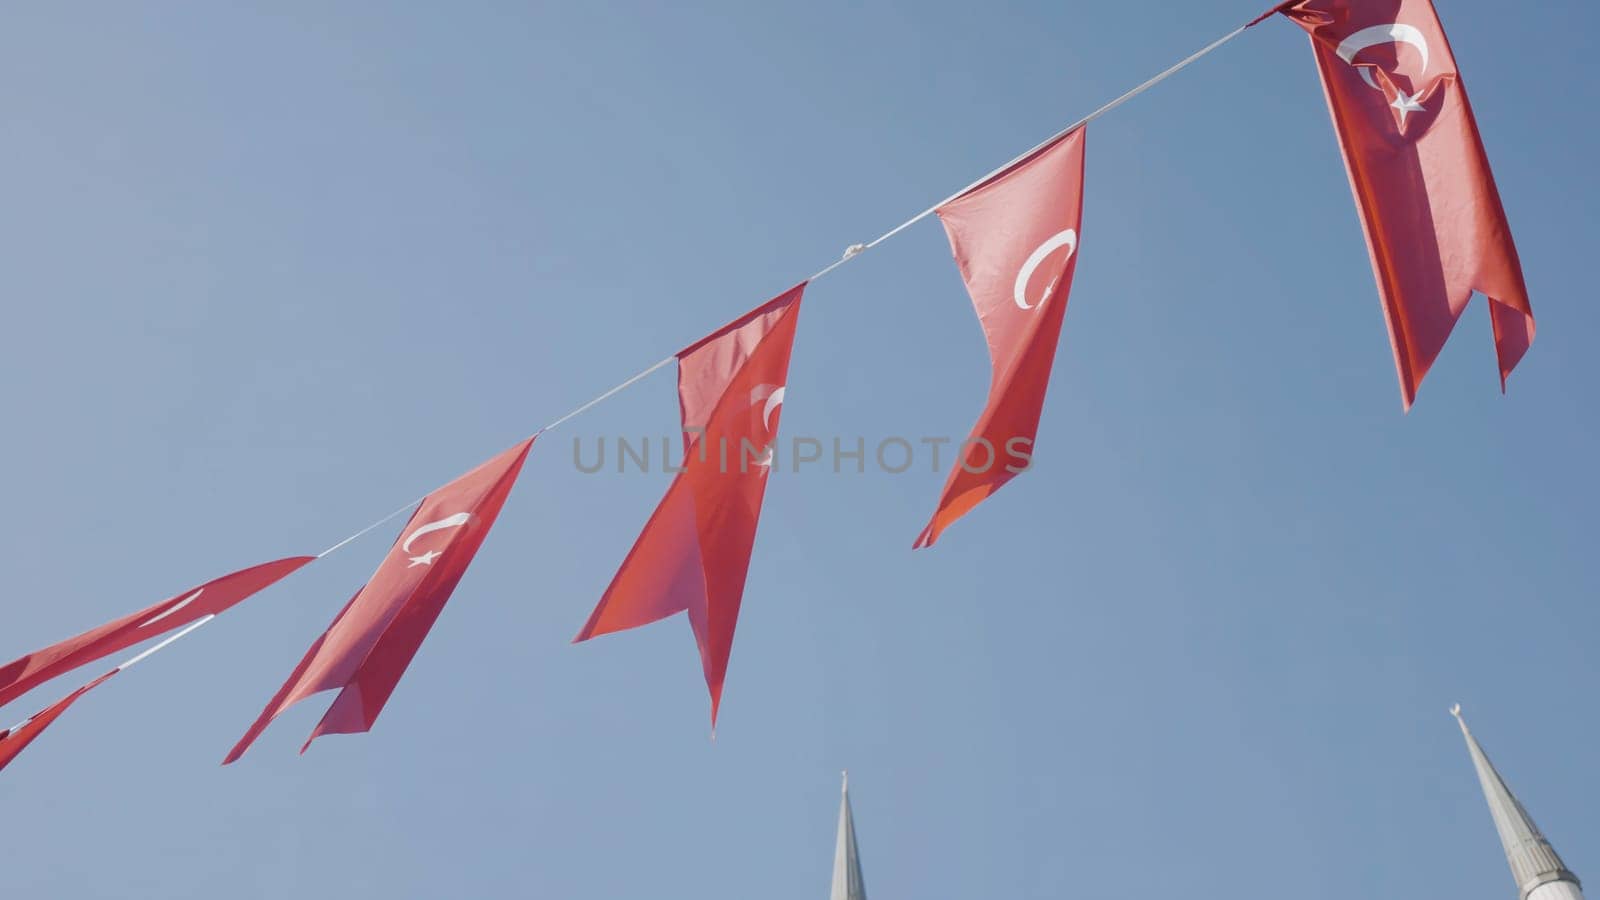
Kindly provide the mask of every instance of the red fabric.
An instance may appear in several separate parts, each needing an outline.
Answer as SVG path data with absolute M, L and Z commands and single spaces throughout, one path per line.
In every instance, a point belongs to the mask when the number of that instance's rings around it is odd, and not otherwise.
M 653 513 L 575 642 L 643 625 L 686 611 L 700 652 L 715 724 L 772 455 L 762 450 L 775 444 L 800 302 L 805 285 L 800 284 L 678 354 L 680 407 L 685 443 L 685 464 Z
M 988 401 L 951 471 L 933 517 L 914 545 L 930 547 L 947 527 L 1025 469 L 1031 454 L 1075 269 L 1081 225 L 1085 130 L 1079 128 L 988 182 L 937 209 L 986 337 L 993 367 Z
M 81 687 L 37 713 L 25 722 L 11 729 L 0 730 L 0 770 L 2 770 L 70 706 L 84 694 L 117 673 L 120 669 L 114 669 Z
M 112 622 L 20 658 L 0 668 L 0 707 L 43 682 L 83 665 L 188 624 L 204 616 L 221 613 L 312 561 L 315 557 L 292 557 L 264 564 L 229 574 Z
M 296 703 L 319 692 L 341 690 L 302 748 L 301 753 L 321 734 L 368 732 L 494 523 L 533 443 L 532 437 L 425 497 L 370 580 L 351 600 L 314 644 L 279 691 L 223 763 L 236 761 L 274 718 Z
M 1282 11 L 1309 33 L 1366 236 L 1393 345 L 1404 406 L 1408 408 L 1475 289 L 1488 296 L 1501 385 L 1528 349 L 1536 332 L 1518 256 L 1466 93 L 1441 24 L 1429 0 L 1305 0 Z
M 1259 15 L 1247 24 L 1246 27 L 1252 27 L 1274 16 L 1288 8 L 1294 6 L 1300 0 L 1286 0 L 1275 5 Z

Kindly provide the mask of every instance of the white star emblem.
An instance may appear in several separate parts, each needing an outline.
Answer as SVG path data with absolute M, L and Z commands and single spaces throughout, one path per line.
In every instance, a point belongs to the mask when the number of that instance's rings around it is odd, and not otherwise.
M 1389 105 L 1400 112 L 1400 124 L 1403 129 L 1409 113 L 1420 112 L 1425 111 L 1425 107 L 1419 102 L 1422 95 L 1421 91 L 1413 95 L 1408 95 L 1405 91 L 1396 89 L 1397 98 Z
M 409 568 L 415 567 L 421 565 L 430 565 L 442 554 L 437 551 L 428 551 L 421 555 L 410 558 Z

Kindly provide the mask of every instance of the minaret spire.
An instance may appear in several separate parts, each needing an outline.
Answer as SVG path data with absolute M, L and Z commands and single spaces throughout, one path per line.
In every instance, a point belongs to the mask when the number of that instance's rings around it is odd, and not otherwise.
M 1514 878 L 1520 891 L 1520 900 L 1583 900 L 1578 879 L 1565 865 L 1493 766 L 1462 718 L 1460 705 L 1456 704 L 1451 710 L 1461 729 Z
M 830 900 L 866 900 L 866 896 L 848 791 L 848 772 L 842 774 L 841 802 Z

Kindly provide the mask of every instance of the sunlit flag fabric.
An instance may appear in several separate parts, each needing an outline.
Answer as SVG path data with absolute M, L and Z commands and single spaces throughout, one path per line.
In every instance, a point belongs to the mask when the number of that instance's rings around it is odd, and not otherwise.
M 302 556 L 281 559 L 232 573 L 77 636 L 29 654 L 0 667 L 0 707 L 40 684 L 66 672 L 205 617 L 222 612 L 313 561 L 316 557 Z
M 1394 349 L 1403 402 L 1407 409 L 1475 290 L 1487 295 L 1502 386 L 1533 340 L 1535 328 L 1519 260 L 1469 101 L 1442 26 L 1429 0 L 1305 0 L 1279 9 L 1309 33 L 1363 225 Z
M 575 641 L 644 625 L 686 611 L 698 646 L 711 699 L 711 720 L 715 723 L 775 443 L 803 287 L 802 283 L 677 354 L 685 460 L 682 467 Z
M 362 587 L 315 642 L 281 689 L 223 762 L 235 762 L 275 717 L 296 703 L 318 693 L 337 689 L 341 691 L 301 748 L 302 754 L 320 734 L 368 732 L 488 533 L 512 487 L 535 438 L 530 438 L 425 497 L 370 580 Z
M 1028 467 L 1074 273 L 1081 226 L 1085 131 L 1080 127 L 979 186 L 936 210 L 946 228 L 955 258 L 987 338 L 992 367 L 992 379 L 986 406 L 957 456 L 932 519 L 914 544 L 918 547 L 932 546 L 943 530 Z
M 116 674 L 118 670 L 114 669 L 88 683 L 48 706 L 14 728 L 0 729 L 0 770 L 4 769 L 50 725 L 84 694 Z

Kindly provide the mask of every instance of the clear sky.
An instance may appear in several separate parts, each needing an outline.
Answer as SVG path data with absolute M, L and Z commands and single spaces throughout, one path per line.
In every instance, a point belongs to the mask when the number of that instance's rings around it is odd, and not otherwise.
M 1080 258 L 1033 471 L 952 528 L 932 551 L 910 551 L 944 481 L 923 456 L 908 474 L 781 473 L 771 480 L 715 744 L 694 645 L 684 620 L 569 646 L 665 486 L 664 475 L 578 473 L 571 441 L 672 433 L 674 380 L 666 370 L 540 442 L 503 516 L 373 731 L 295 752 L 326 705 L 313 700 L 281 718 L 238 766 L 217 764 L 393 539 L 392 525 L 284 582 L 87 697 L 0 777 L 0 867 L 8 893 L 40 897 L 287 897 L 822 898 L 827 890 L 840 770 L 849 767 L 868 886 L 875 898 L 1239 896 L 1512 898 L 1514 891 L 1448 706 L 1458 699 L 1489 752 L 1574 870 L 1599 880 L 1594 556 L 1600 313 L 1593 302 L 1598 92 L 1585 4 L 1439 0 L 1522 254 L 1541 336 L 1501 397 L 1484 306 L 1476 301 L 1405 416 L 1367 256 L 1305 35 L 1273 21 L 1090 127 Z M 5 579 L 0 657 L 10 658 L 249 563 L 320 550 L 761 301 L 1258 12 L 1253 3 L 821 3 L 782 4 L 13 5 L 0 32 L 0 273 Z M 824 438 L 965 435 L 987 390 L 985 346 L 940 227 L 929 220 L 814 285 L 802 311 L 782 428 Z M 98 673 L 94 666 L 0 710 L 8 724 Z

